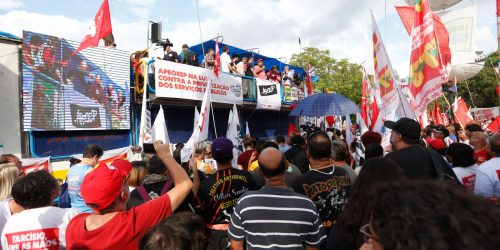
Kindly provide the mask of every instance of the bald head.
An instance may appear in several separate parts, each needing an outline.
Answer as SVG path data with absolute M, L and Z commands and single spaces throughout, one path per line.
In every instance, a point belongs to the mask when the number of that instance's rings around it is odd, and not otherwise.
M 492 152 L 494 152 L 497 157 L 500 156 L 500 134 L 495 134 L 490 140 L 490 148 Z
M 260 154 L 258 159 L 259 167 L 265 177 L 269 179 L 276 176 L 284 174 L 288 166 L 287 167 L 286 161 L 283 156 L 281 152 L 277 149 L 272 147 L 268 147 L 263 150 Z

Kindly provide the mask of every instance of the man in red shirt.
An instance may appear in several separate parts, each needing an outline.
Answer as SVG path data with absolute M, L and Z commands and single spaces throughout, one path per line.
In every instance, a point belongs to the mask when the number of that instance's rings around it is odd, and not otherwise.
M 192 183 L 186 173 L 170 154 L 169 145 L 156 142 L 154 146 L 158 156 L 165 164 L 175 185 L 173 189 L 158 198 L 126 211 L 126 205 L 130 194 L 126 180 L 132 165 L 126 160 L 116 160 L 109 166 L 103 164 L 85 176 L 81 188 L 81 192 L 86 204 L 93 209 L 94 213 L 83 213 L 73 218 L 68 225 L 66 232 L 66 242 L 67 249 L 137 249 L 140 239 L 147 231 L 151 227 L 170 215 L 182 202 L 191 190 Z
M 245 149 L 245 151 L 238 156 L 237 160 L 237 164 L 239 169 L 248 170 L 249 165 L 249 161 L 252 155 L 255 151 L 254 149 L 255 143 L 253 139 L 249 136 L 248 135 L 244 137 L 243 141 L 243 145 Z

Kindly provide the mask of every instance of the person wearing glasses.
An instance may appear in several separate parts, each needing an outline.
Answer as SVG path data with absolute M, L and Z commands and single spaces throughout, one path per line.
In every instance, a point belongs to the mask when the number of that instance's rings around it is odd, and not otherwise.
M 484 199 L 442 182 L 428 180 L 422 181 L 407 180 L 384 184 L 375 189 L 365 212 L 368 214 L 369 218 L 359 230 L 365 240 L 360 250 L 397 249 L 500 249 L 500 241 L 498 237 L 500 233 L 500 209 Z
M 100 146 L 93 144 L 89 144 L 84 150 L 83 154 L 83 158 L 81 162 L 71 167 L 68 172 L 67 177 L 68 188 L 68 192 L 71 202 L 71 207 L 81 212 L 92 212 L 92 209 L 86 205 L 84 201 L 80 192 L 80 188 L 83 181 L 84 177 L 96 167 L 100 158 L 101 158 L 103 154 L 103 150 Z

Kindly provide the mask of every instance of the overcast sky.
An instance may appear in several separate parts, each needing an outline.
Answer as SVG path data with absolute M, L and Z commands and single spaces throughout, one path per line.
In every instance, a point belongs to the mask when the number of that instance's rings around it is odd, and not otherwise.
M 338 59 L 345 58 L 356 63 L 371 60 L 367 42 L 371 35 L 370 8 L 373 12 L 393 66 L 401 76 L 408 76 L 410 40 L 393 5 L 407 5 L 403 0 L 386 1 L 382 0 L 268 0 L 239 1 L 235 0 L 198 0 L 203 40 L 211 39 L 219 34 L 224 36 L 224 42 L 240 48 L 259 48 L 262 55 L 274 57 L 285 57 L 289 60 L 292 54 L 299 52 L 298 36 L 302 41 L 302 47 L 314 47 L 330 50 L 332 56 Z M 174 44 L 174 49 L 179 51 L 182 44 L 194 45 L 201 42 L 196 9 L 196 1 L 150 0 L 109 0 L 114 36 L 119 49 L 130 51 L 144 49 L 147 45 L 147 36 L 148 20 L 163 23 L 163 38 L 169 38 Z M 78 41 L 83 38 L 89 25 L 102 2 L 97 0 L 0 0 L 0 30 L 21 36 L 23 30 L 47 34 Z M 497 48 L 495 0 L 464 0 L 452 9 L 478 5 L 478 13 L 475 48 L 486 52 L 494 52 Z

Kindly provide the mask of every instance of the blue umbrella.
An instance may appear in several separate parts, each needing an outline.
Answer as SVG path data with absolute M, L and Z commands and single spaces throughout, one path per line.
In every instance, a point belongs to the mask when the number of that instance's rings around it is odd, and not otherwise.
M 352 114 L 361 112 L 359 108 L 356 104 L 346 97 L 340 94 L 333 93 L 333 94 L 322 93 L 320 94 L 315 94 L 307 97 L 298 102 L 296 107 L 291 111 L 290 116 L 305 116 L 309 117 L 330 116 L 336 116 Z

